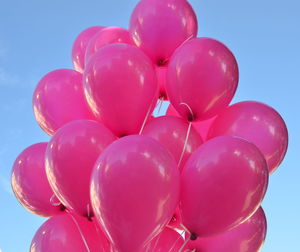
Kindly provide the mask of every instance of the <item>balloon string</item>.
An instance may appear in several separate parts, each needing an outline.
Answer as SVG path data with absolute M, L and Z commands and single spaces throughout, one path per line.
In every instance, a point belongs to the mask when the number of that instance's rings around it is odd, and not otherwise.
M 186 232 L 190 234 L 192 233 L 181 223 L 180 225 L 184 230 Z
M 69 215 L 72 219 L 75 224 L 76 225 L 81 237 L 83 242 L 85 246 L 87 251 L 90 252 L 90 250 L 88 246 L 87 242 L 81 230 L 79 225 L 76 220 L 72 215 L 70 212 Z
M 177 244 L 180 239 L 182 239 L 182 233 L 177 239 L 173 245 L 169 250 L 168 252 L 172 252 L 172 248 L 173 250 L 176 244 Z
M 142 126 L 140 130 L 139 135 L 141 135 L 147 121 L 152 107 L 153 102 L 154 102 L 157 97 L 155 96 L 152 101 L 149 107 L 143 122 Z
M 154 246 L 152 251 L 156 251 L 155 250 L 159 241 L 161 237 L 161 235 L 159 235 L 155 242 Z
M 180 167 L 182 161 L 186 148 L 188 140 L 189 137 L 192 124 L 192 122 L 189 122 L 188 128 L 184 144 L 180 158 L 178 163 L 178 167 Z
M 61 204 L 61 202 L 56 202 L 58 203 L 54 202 L 54 200 L 55 194 L 53 194 L 50 199 L 50 203 L 54 206 L 60 206 Z
M 188 240 L 187 238 L 181 247 L 178 252 L 182 252 L 184 248 L 190 240 L 192 235 L 193 234 L 190 234 Z
M 157 115 L 159 116 L 162 106 L 163 103 L 163 99 L 161 98 L 159 98 L 158 102 L 157 106 L 158 104 L 158 108 Z

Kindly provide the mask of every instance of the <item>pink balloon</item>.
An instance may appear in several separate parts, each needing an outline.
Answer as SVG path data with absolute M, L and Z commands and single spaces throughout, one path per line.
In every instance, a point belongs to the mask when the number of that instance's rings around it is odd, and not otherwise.
M 186 161 L 189 157 L 203 142 L 200 136 L 197 132 L 192 126 L 190 129 L 189 134 L 188 134 L 189 124 L 188 122 L 180 118 L 171 116 L 164 116 L 155 118 L 146 124 L 145 128 L 143 130 L 143 135 L 151 137 L 159 142 L 168 149 L 175 159 L 176 162 L 181 172 Z M 182 156 L 183 149 L 185 149 L 183 154 Z
M 161 231 L 171 218 L 178 203 L 179 197 L 180 176 L 173 157 L 161 144 L 149 137 L 137 135 L 133 135 L 124 137 L 116 141 L 106 148 L 100 156 L 95 165 L 94 171 L 92 175 L 91 190 L 91 198 L 94 211 L 97 219 L 100 223 L 110 240 L 114 245 L 117 251 L 128 252 L 138 251 L 144 247 L 147 243 Z
M 82 74 L 74 70 L 66 69 L 59 69 L 61 70 L 56 70 L 49 73 L 42 78 L 35 89 L 33 97 L 33 105 L 35 117 L 41 128 L 50 136 L 59 128 L 70 121 L 82 119 L 95 119 L 95 118 L 88 106 L 84 96 L 82 80 Z
M 176 48 L 189 39 L 196 36 L 198 27 L 197 26 L 197 18 L 191 6 L 187 1 L 177 0 L 142 0 L 136 6 L 131 16 L 129 29 L 137 46 L 143 50 L 153 60 L 155 64 L 162 65 L 168 60 Z
M 203 237 L 210 236 L 230 230 L 251 216 L 259 206 L 265 194 L 268 183 L 268 170 L 266 162 L 263 156 L 257 147 L 251 143 L 243 139 L 229 136 L 221 136 L 210 140 L 201 145 L 192 155 L 186 164 L 182 174 L 181 207 L 183 223 L 190 232 L 196 237 Z
M 85 87 L 86 96 L 90 106 L 99 119 L 118 136 L 122 136 L 139 132 L 147 115 L 151 115 L 158 97 L 158 85 L 155 71 L 153 65 L 146 55 L 137 48 L 127 44 L 112 44 L 102 48 L 93 55 L 84 73 Z
M 188 251 L 192 251 L 196 248 L 196 251 L 207 252 L 259 252 L 265 240 L 267 229 L 267 224 L 265 215 L 263 209 L 259 208 L 253 216 L 246 221 L 235 228 L 225 233 L 215 236 L 204 238 L 200 238 L 194 241 L 189 241 L 187 245 Z
M 196 130 L 203 140 L 204 141 L 208 140 L 207 139 L 207 136 L 210 128 L 213 122 L 216 117 L 212 117 L 212 118 L 206 120 L 193 122 L 193 124 L 192 124 L 195 130 Z M 172 105 L 170 104 L 167 110 L 166 115 L 171 116 L 181 117 Z
M 166 79 L 167 67 L 163 66 L 156 66 L 156 70 L 157 76 L 159 87 L 159 98 L 163 100 L 168 100 L 167 94 L 166 91 Z
M 46 221 L 37 231 L 32 241 L 30 249 L 31 252 L 72 252 L 81 252 L 85 251 L 94 252 L 110 252 L 110 247 L 109 243 L 107 239 L 103 233 L 96 224 L 84 218 L 75 215 L 67 214 L 63 214 L 51 218 Z
M 120 27 L 108 27 L 103 29 L 94 36 L 89 42 L 86 50 L 85 57 L 85 62 L 89 62 L 88 61 L 94 53 L 98 51 L 98 50 L 106 45 L 116 43 L 124 43 L 134 45 L 134 43 L 129 32 L 125 29 Z
M 174 214 L 173 215 L 168 225 L 172 227 L 173 228 L 180 229 L 184 228 L 182 226 L 182 220 L 180 211 L 179 207 L 177 207 Z
M 50 200 L 54 193 L 51 188 L 47 179 L 45 169 L 45 155 L 47 143 L 39 143 L 30 146 L 23 151 L 17 158 L 14 163 L 12 171 L 12 188 L 15 195 L 18 200 L 26 209 L 35 214 L 46 217 L 56 215 L 61 213 L 64 208 L 61 204 L 56 205 L 52 204 Z
M 79 120 L 70 123 L 64 126 L 55 133 L 48 145 L 46 156 L 46 171 L 50 184 L 56 195 L 67 208 L 82 216 L 86 216 L 90 217 L 93 215 L 90 200 L 90 179 L 93 167 L 99 155 L 109 144 L 113 142 L 116 138 L 106 127 L 99 123 L 92 121 Z
M 213 123 L 209 132 L 209 138 L 221 135 L 229 135 L 241 137 L 255 144 L 261 151 L 264 155 L 268 165 L 270 173 L 274 172 L 283 160 L 287 150 L 288 144 L 288 132 L 284 121 L 277 111 L 265 104 L 253 101 L 248 101 L 242 102 L 230 106 L 219 115 Z
M 104 27 L 99 26 L 96 26 L 86 29 L 79 34 L 74 42 L 72 49 L 72 60 L 75 70 L 82 73 L 84 69 L 85 65 L 85 56 L 86 50 L 88 43 L 93 36 L 98 32 L 102 30 Z
M 158 236 L 151 240 L 151 242 L 144 247 L 146 248 L 141 251 L 143 252 L 178 252 L 182 246 L 184 242 L 183 238 L 179 233 L 174 230 L 170 228 L 166 227 Z
M 204 120 L 212 117 L 228 106 L 234 95 L 238 84 L 238 66 L 235 58 L 231 51 L 223 44 L 215 40 L 208 38 L 195 38 L 187 42 L 175 51 L 169 63 L 167 73 L 167 83 L 166 88 L 169 99 L 171 103 L 180 114 L 184 118 L 195 121 Z

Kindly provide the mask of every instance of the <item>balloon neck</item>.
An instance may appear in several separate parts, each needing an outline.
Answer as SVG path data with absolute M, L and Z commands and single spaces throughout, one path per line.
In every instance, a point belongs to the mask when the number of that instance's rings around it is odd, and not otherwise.
M 61 204 L 60 207 L 60 211 L 65 211 L 66 209 L 66 207 L 65 206 Z
M 160 66 L 166 66 L 168 62 L 168 59 L 160 59 L 157 61 L 157 65 Z
M 188 119 L 189 122 L 191 122 L 195 119 L 193 114 L 189 114 L 187 119 Z
M 195 240 L 199 237 L 194 233 L 191 233 L 190 240 L 194 241 Z
M 91 222 L 93 221 L 91 216 L 87 216 L 87 220 Z

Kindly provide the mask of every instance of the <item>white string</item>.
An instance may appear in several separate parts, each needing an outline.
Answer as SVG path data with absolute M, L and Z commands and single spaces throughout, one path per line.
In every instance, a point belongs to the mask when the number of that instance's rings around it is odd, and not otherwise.
M 179 250 L 178 252 L 182 252 L 184 248 L 190 240 L 192 235 L 190 234 L 188 239 L 186 239 L 182 246 Z
M 178 105 L 185 105 L 188 109 L 192 118 L 192 121 L 194 119 L 194 115 L 192 110 L 190 106 L 186 103 L 184 102 L 182 102 Z
M 188 140 L 189 137 L 192 124 L 192 122 L 189 122 L 188 128 L 184 144 L 181 154 L 178 164 L 178 167 L 180 167 L 182 161 L 186 148 Z
M 158 107 L 159 105 L 158 109 L 157 114 L 159 116 L 163 103 L 163 99 L 161 96 L 158 101 Z
M 88 246 L 87 242 L 81 230 L 79 225 L 76 220 L 72 215 L 70 212 L 69 215 L 72 219 L 75 224 L 76 225 L 81 237 L 86 248 L 87 252 L 90 252 L 90 250 Z
M 181 223 L 180 225 L 184 230 L 186 232 L 189 234 L 191 234 L 191 232 Z
M 153 249 L 154 252 L 156 248 L 159 241 L 161 237 L 161 235 L 159 235 L 155 242 Z
M 59 202 L 55 203 L 54 200 L 55 194 L 53 194 L 50 199 L 50 203 L 54 206 L 60 206 L 61 204 L 61 202 Z
M 156 96 L 155 96 L 152 101 L 149 107 L 145 117 L 139 133 L 139 135 L 141 135 L 145 125 L 148 119 L 152 106 L 154 99 L 155 101 Z
M 171 252 L 172 250 L 178 242 L 181 238 L 182 240 L 182 236 L 180 235 L 177 239 L 173 245 L 169 250 L 168 252 Z

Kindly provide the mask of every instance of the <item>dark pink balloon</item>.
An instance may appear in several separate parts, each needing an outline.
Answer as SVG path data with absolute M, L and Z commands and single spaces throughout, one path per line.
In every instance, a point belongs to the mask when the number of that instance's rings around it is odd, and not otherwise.
M 278 112 L 271 107 L 262 103 L 251 101 L 245 101 L 247 102 L 242 102 L 232 105 L 222 112 L 218 116 L 212 125 L 209 134 L 209 138 L 221 135 L 229 135 L 241 137 L 255 144 L 261 151 L 264 155 L 269 167 L 269 172 L 272 173 L 281 163 L 286 153 L 288 145 L 288 132 L 284 121 Z
M 159 98 L 163 100 L 168 100 L 166 90 L 166 77 L 167 67 L 165 66 L 156 66 L 156 70 L 157 76 L 159 87 Z
M 96 119 L 89 108 L 84 96 L 82 80 L 82 74 L 74 70 L 66 69 L 59 69 L 46 74 L 39 82 L 34 92 L 33 99 L 33 107 L 36 120 L 42 129 L 50 136 L 59 128 L 70 121 L 84 119 Z
M 85 251 L 94 252 L 110 252 L 110 245 L 107 239 L 99 227 L 96 226 L 96 223 L 89 221 L 86 219 L 75 215 L 67 214 L 63 214 L 51 218 L 46 221 L 37 231 L 32 241 L 30 249 L 31 252 L 81 252 Z
M 231 51 L 223 44 L 215 40 L 208 38 L 196 38 L 188 41 L 175 51 L 169 63 L 167 73 L 167 83 L 166 88 L 169 100 L 174 107 L 180 114 L 184 118 L 195 121 L 208 119 L 219 113 L 222 109 L 226 108 L 234 96 L 238 83 L 238 66 L 235 58 Z
M 176 162 L 180 171 L 182 170 L 186 161 L 189 157 L 203 142 L 201 137 L 193 127 L 190 128 L 189 135 L 188 132 L 189 126 L 189 122 L 184 120 L 184 119 L 172 116 L 164 116 L 155 118 L 148 122 L 143 130 L 142 134 L 151 137 L 159 142 L 168 149 L 175 159 Z M 182 152 L 185 148 L 184 153 Z M 188 133 L 188 138 L 186 137 Z
M 94 121 L 79 120 L 70 123 L 64 126 L 55 133 L 48 145 L 46 156 L 46 170 L 49 181 L 56 195 L 67 208 L 82 216 L 92 216 L 92 209 L 90 201 L 90 179 L 93 167 L 98 157 L 105 148 L 117 138 L 103 125 Z
M 110 44 L 102 48 L 94 54 L 84 72 L 85 90 L 86 96 L 90 106 L 99 119 L 118 136 L 122 136 L 137 133 L 139 132 L 147 115 L 151 115 L 156 103 L 158 96 L 158 86 L 157 79 L 154 67 L 152 63 L 144 53 L 136 47 L 126 44 Z
M 210 128 L 215 118 L 216 117 L 212 117 L 212 118 L 206 120 L 193 122 L 193 124 L 192 124 L 194 128 L 200 135 L 204 142 L 205 141 L 207 140 L 207 136 Z M 166 115 L 171 116 L 181 117 L 172 105 L 170 104 L 167 110 Z
M 47 143 L 39 143 L 30 146 L 23 151 L 17 158 L 14 163 L 12 171 L 12 188 L 15 195 L 18 200 L 26 209 L 35 214 L 46 217 L 56 215 L 61 213 L 63 209 L 62 205 L 53 205 L 50 200 L 54 193 L 53 192 L 48 182 L 45 170 L 45 154 L 47 146 Z
M 145 249 L 142 250 L 142 252 L 178 252 L 182 246 L 184 242 L 183 238 L 179 233 L 174 230 L 170 228 L 166 227 L 160 234 L 153 239 L 152 239 L 150 243 L 145 246 Z
M 75 40 L 72 49 L 72 60 L 75 70 L 82 73 L 84 69 L 85 65 L 85 55 L 87 46 L 91 38 L 98 32 L 104 28 L 105 27 L 98 26 L 94 26 L 87 29 L 86 29 L 79 34 Z
M 221 136 L 210 140 L 201 145 L 192 155 L 187 162 L 183 170 L 181 188 L 181 201 L 182 221 L 185 226 L 190 232 L 196 236 L 203 237 L 215 235 L 230 230 L 244 221 L 252 215 L 258 208 L 265 194 L 268 183 L 268 170 L 266 162 L 262 154 L 255 145 L 243 139 L 229 136 Z
M 134 45 L 134 43 L 128 30 L 125 29 L 120 27 L 108 27 L 103 29 L 95 35 L 93 37 L 89 42 L 86 50 L 85 57 L 85 62 L 89 62 L 88 61 L 93 54 L 106 45 L 116 43 L 124 43 Z
M 100 156 L 96 163 L 92 176 L 91 189 L 91 198 L 94 211 L 97 219 L 115 247 L 116 251 L 129 252 L 138 251 L 144 247 L 152 238 L 159 234 L 171 218 L 178 203 L 179 197 L 180 176 L 174 159 L 171 155 L 161 144 L 149 137 L 137 135 L 133 135 L 124 137 L 116 141 L 106 148 Z
M 155 64 L 162 65 L 170 58 L 175 49 L 187 40 L 197 35 L 197 18 L 191 6 L 187 1 L 177 0 L 142 0 L 136 6 L 131 16 L 129 28 L 136 45 L 144 51 L 152 59 Z
M 186 247 L 192 251 L 194 250 L 204 252 L 259 252 L 265 240 L 267 229 L 267 223 L 265 215 L 263 209 L 260 207 L 253 216 L 246 221 L 235 228 L 225 233 L 218 235 L 210 237 L 202 238 L 202 237 L 194 241 L 189 241 Z

